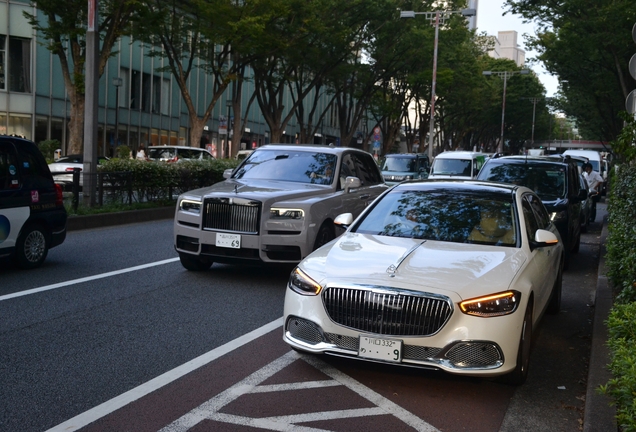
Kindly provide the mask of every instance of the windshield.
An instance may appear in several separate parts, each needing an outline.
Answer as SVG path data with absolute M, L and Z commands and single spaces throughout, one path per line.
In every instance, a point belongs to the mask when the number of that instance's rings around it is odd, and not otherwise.
M 321 184 L 332 184 L 338 156 L 331 154 L 292 150 L 258 150 L 251 154 L 233 175 L 235 179 L 255 179 L 278 180 L 302 183 Z
M 565 167 L 555 164 L 501 163 L 498 164 L 494 163 L 485 165 L 479 175 L 479 179 L 499 182 L 516 184 L 530 188 L 544 201 L 553 201 L 566 197 Z
M 431 174 L 437 175 L 462 176 L 466 176 L 471 177 L 472 175 L 471 168 L 472 160 L 468 159 L 435 159 L 432 168 Z
M 382 165 L 381 169 L 382 171 L 405 172 L 415 172 L 417 169 L 415 165 L 416 159 L 411 157 L 387 157 Z
M 473 243 L 511 246 L 516 245 L 515 208 L 509 195 L 463 192 L 455 190 L 418 191 L 408 190 L 401 190 L 385 195 L 352 231 L 367 234 L 462 243 Z M 449 202 L 448 196 L 452 196 L 453 200 Z

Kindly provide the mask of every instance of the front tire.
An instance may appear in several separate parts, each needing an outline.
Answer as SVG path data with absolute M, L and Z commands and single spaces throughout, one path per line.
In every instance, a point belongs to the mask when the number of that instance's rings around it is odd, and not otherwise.
M 335 238 L 335 233 L 333 227 L 329 225 L 329 222 L 325 221 L 321 226 L 317 234 L 313 250 L 315 250 L 328 243 Z
M 180 262 L 184 268 L 190 271 L 204 271 L 209 269 L 213 263 L 212 260 L 189 254 L 179 253 Z
M 502 377 L 501 381 L 507 384 L 517 386 L 523 384 L 527 378 L 529 365 L 532 340 L 532 321 L 533 309 L 532 300 L 531 298 L 524 316 L 517 358 L 517 363 L 515 369 L 509 374 Z
M 25 269 L 32 269 L 41 265 L 44 261 L 48 253 L 48 234 L 42 226 L 37 224 L 25 226 L 16 243 L 16 260 L 19 267 Z

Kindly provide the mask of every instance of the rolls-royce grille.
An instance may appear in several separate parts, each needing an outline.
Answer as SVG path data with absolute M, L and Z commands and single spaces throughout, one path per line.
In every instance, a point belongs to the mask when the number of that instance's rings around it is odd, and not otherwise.
M 259 202 L 226 198 L 224 199 L 207 199 L 204 203 L 203 229 L 211 229 L 238 232 L 248 234 L 259 234 L 260 212 L 261 206 Z
M 442 298 L 394 293 L 375 292 L 367 290 L 343 288 L 329 288 L 323 292 L 323 301 L 327 312 L 332 320 L 339 324 L 359 331 L 385 335 L 402 336 L 428 336 L 436 333 L 448 320 L 452 312 L 450 302 Z

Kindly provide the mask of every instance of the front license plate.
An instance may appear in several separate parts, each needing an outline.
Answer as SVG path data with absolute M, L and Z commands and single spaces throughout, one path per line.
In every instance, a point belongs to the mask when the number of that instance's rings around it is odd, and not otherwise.
M 232 234 L 216 233 L 216 246 L 218 247 L 231 248 L 235 248 L 239 249 L 241 246 L 241 235 Z
M 366 336 L 360 336 L 359 341 L 359 356 L 362 357 L 376 359 L 393 362 L 401 362 L 402 356 L 402 341 L 400 340 L 375 338 Z

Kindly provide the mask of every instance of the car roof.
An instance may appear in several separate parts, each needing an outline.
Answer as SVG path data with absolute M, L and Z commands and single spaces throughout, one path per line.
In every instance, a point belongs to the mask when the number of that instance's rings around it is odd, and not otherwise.
M 397 158 L 404 157 L 412 158 L 417 157 L 428 157 L 428 155 L 424 153 L 390 153 L 392 154 L 388 154 L 384 155 L 385 158 L 394 157 L 399 157 Z
M 446 179 L 433 179 L 429 180 L 414 180 L 402 182 L 395 186 L 392 190 L 398 190 L 403 189 L 429 191 L 442 190 L 447 191 L 450 189 L 454 189 L 458 191 L 469 192 L 481 192 L 507 194 L 515 193 L 520 188 L 526 189 L 525 187 L 513 184 L 486 181 L 476 180 Z
M 542 164 L 557 164 L 564 165 L 568 164 L 568 158 L 558 157 L 548 155 L 544 156 L 530 156 L 516 155 L 514 156 L 506 156 L 495 158 L 488 159 L 487 164 L 504 163 L 525 164 L 523 163 Z
M 258 150 L 285 150 L 308 151 L 335 154 L 340 154 L 346 151 L 353 151 L 361 153 L 367 153 L 366 151 L 352 147 L 336 147 L 327 145 L 311 144 L 268 144 L 255 149 Z
M 490 154 L 479 152 L 467 151 L 463 151 L 459 150 L 461 151 L 446 151 L 441 153 L 436 156 L 436 158 L 450 158 L 469 157 L 471 158 L 477 156 L 481 156 L 488 157 L 489 155 Z
M 197 147 L 184 146 L 174 145 L 159 145 L 155 146 L 149 146 L 148 149 L 164 149 L 162 148 L 170 149 L 168 148 L 180 149 L 193 150 L 204 151 L 208 152 L 206 151 L 208 150 Z

